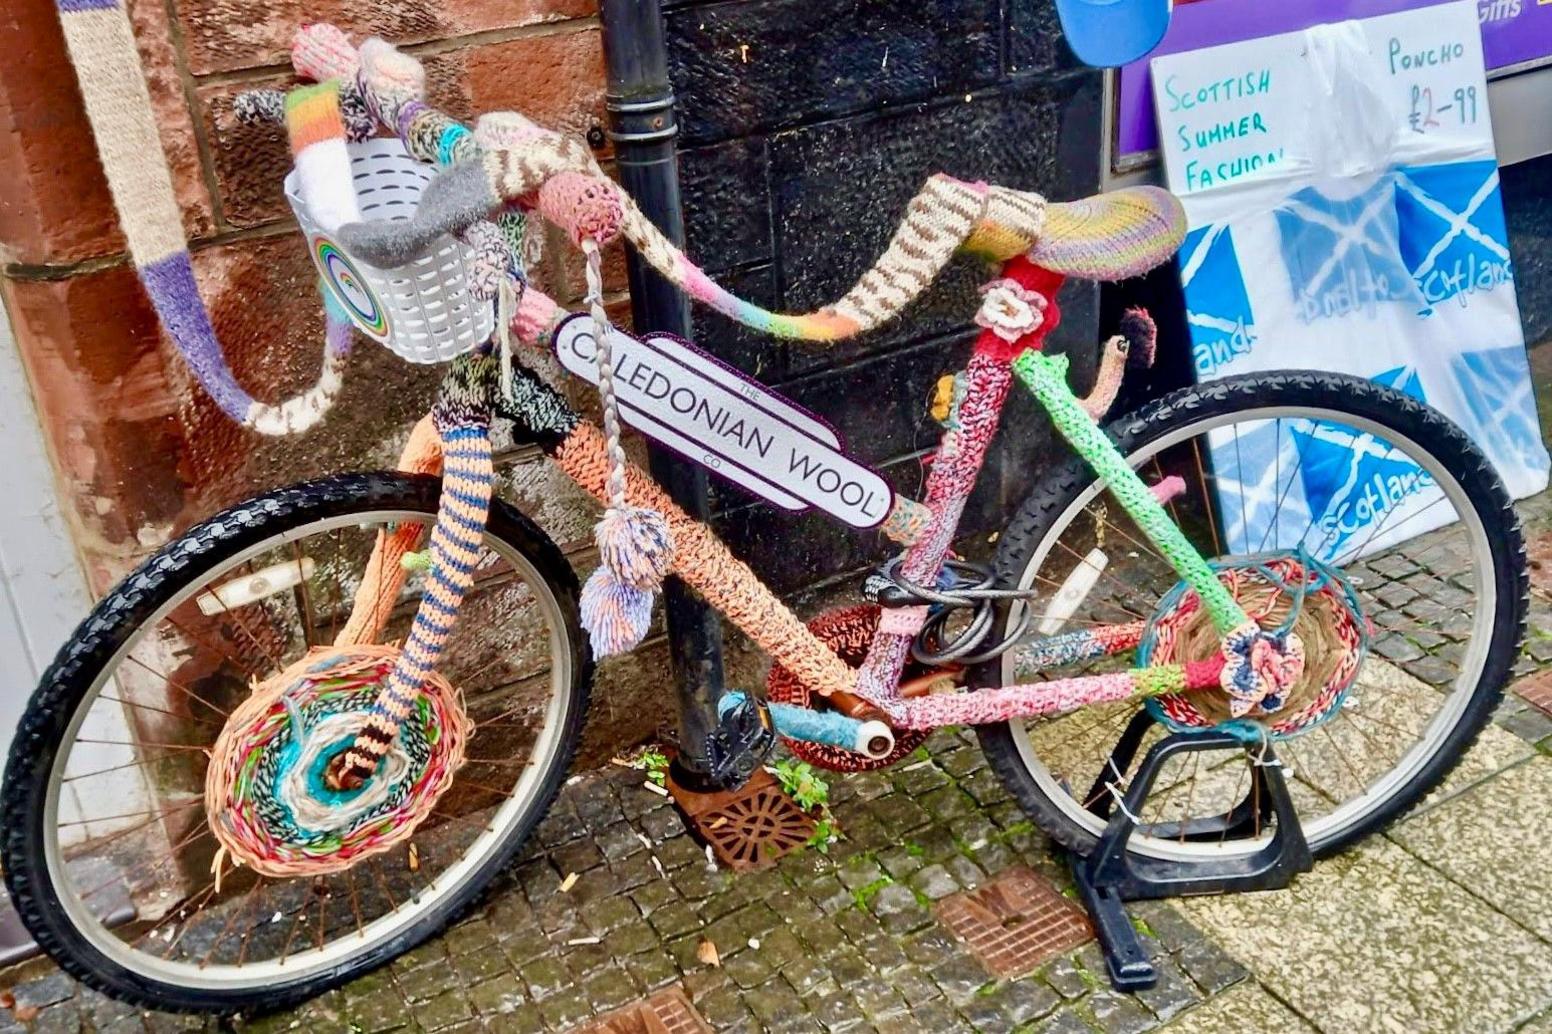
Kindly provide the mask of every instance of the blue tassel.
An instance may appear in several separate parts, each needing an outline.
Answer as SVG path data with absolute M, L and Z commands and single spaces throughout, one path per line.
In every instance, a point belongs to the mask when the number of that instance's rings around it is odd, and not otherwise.
M 638 588 L 617 579 L 607 565 L 601 565 L 584 584 L 580 600 L 580 619 L 588 633 L 595 657 L 601 658 L 630 651 L 644 639 L 650 627 L 655 594 L 648 590 Z
M 673 545 L 671 532 L 663 515 L 654 510 L 635 507 L 609 507 L 595 527 L 595 540 L 603 563 L 618 581 L 651 593 L 657 590 L 672 567 Z

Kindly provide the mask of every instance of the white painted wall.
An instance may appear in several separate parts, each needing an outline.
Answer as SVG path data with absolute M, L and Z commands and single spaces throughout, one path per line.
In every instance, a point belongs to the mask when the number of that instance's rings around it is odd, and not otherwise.
M 0 441 L 5 441 L 10 460 L 6 470 L 4 502 L 0 507 L 0 751 L 8 747 L 25 702 L 54 653 L 92 606 L 86 580 L 67 525 L 62 516 L 53 471 L 46 453 L 40 424 L 8 318 L 0 320 Z
M 8 447 L 10 462 L 5 469 L 4 503 L 0 505 L 0 762 L 9 749 L 17 723 L 35 686 L 57 651 L 92 606 L 85 576 L 66 521 L 62 517 L 54 472 L 46 452 L 41 427 L 8 317 L 0 320 L 0 438 Z M 88 813 L 116 815 L 147 807 L 137 770 L 132 777 L 93 790 L 110 796 L 111 802 L 101 802 Z M 129 727 L 120 711 L 100 706 L 92 712 L 92 736 L 121 741 L 129 740 Z M 72 758 L 72 771 L 82 760 L 99 768 L 133 759 L 126 748 L 98 747 L 94 758 Z M 61 821 L 69 821 L 82 815 L 73 785 L 61 802 Z M 84 838 L 89 830 L 76 826 L 71 835 Z

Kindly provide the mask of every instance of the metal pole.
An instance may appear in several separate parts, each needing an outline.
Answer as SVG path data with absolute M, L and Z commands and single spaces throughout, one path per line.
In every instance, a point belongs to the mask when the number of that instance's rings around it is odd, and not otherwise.
M 682 246 L 684 231 L 675 148 L 674 99 L 668 75 L 664 26 L 659 0 L 601 0 L 601 14 L 608 86 L 606 101 L 620 182 L 668 239 Z M 716 702 L 724 687 L 720 621 L 678 578 L 669 578 L 664 587 L 666 622 L 679 708 L 679 749 L 673 776 L 682 787 L 696 792 L 718 789 L 707 782 L 706 737 L 718 724 Z M 628 276 L 635 331 L 665 331 L 690 338 L 689 304 L 678 289 L 655 272 L 632 250 L 628 256 Z M 678 505 L 695 519 L 709 518 L 708 484 L 705 469 L 683 461 L 665 449 L 649 447 L 649 469 Z

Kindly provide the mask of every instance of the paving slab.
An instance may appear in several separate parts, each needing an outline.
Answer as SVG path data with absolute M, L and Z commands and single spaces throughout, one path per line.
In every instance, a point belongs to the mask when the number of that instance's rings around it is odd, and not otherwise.
M 1552 825 L 1552 759 L 1542 755 L 1500 773 L 1447 802 L 1395 827 L 1390 836 L 1412 853 L 1552 944 Z
M 1515 1034 L 1552 1034 L 1552 1012 L 1547 1012 L 1532 1020 L 1518 1030 Z
M 1319 865 L 1287 890 L 1229 897 L 1185 899 L 1176 904 L 1191 921 L 1248 968 L 1263 985 L 1328 1034 L 1392 1031 L 1488 1034 L 1508 1032 L 1552 1003 L 1552 947 L 1396 844 L 1380 838 Z
M 1246 982 L 1236 986 L 1217 998 L 1182 1014 L 1161 1030 L 1170 1034 L 1269 1034 L 1315 1034 L 1315 1029 L 1260 985 L 1253 982 Z

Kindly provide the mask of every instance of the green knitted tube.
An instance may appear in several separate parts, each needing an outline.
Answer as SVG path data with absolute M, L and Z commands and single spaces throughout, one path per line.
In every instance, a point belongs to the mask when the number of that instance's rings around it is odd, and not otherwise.
M 1049 414 L 1055 427 L 1107 485 L 1115 498 L 1182 577 L 1198 593 L 1219 632 L 1225 634 L 1251 620 L 1223 586 L 1205 560 L 1198 553 L 1096 423 L 1084 411 L 1066 383 L 1067 359 L 1063 356 L 1050 356 L 1028 349 L 1012 363 L 1015 373 Z

